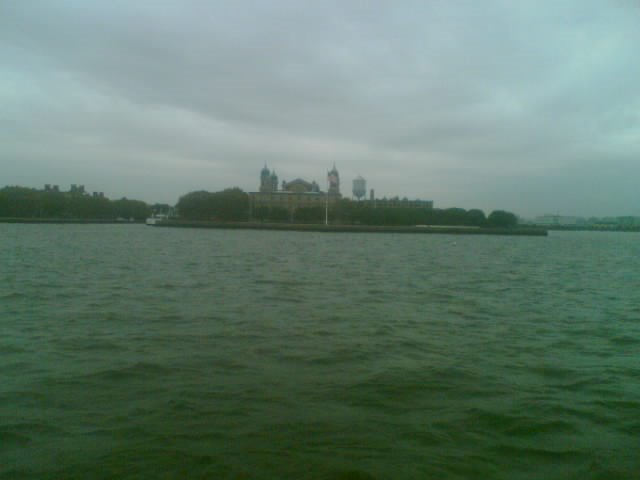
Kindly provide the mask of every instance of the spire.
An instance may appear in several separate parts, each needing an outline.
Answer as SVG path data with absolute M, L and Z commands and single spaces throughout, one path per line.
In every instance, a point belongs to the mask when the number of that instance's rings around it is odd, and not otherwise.
M 334 161 L 333 169 L 328 172 L 328 176 L 327 178 L 329 186 L 328 192 L 329 194 L 340 195 L 340 191 L 339 186 L 340 185 L 339 174 Z

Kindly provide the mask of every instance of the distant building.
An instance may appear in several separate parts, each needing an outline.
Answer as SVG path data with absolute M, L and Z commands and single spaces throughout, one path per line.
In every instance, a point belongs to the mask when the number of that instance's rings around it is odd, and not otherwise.
M 292 219 L 295 211 L 300 208 L 319 207 L 324 207 L 328 204 L 333 204 L 341 198 L 339 187 L 339 174 L 335 166 L 328 174 L 329 189 L 328 193 L 320 191 L 319 185 L 315 181 L 309 182 L 299 178 L 289 182 L 282 181 L 282 190 L 278 190 L 278 176 L 265 165 L 260 174 L 260 187 L 258 192 L 249 192 L 249 202 L 250 218 L 258 208 L 281 208 L 286 210 Z
M 260 173 L 260 184 L 259 191 L 249 193 L 249 204 L 250 218 L 254 218 L 254 214 L 259 209 L 266 208 L 270 209 L 281 208 L 287 211 L 290 218 L 294 218 L 294 213 L 298 208 L 320 207 L 324 208 L 328 204 L 333 204 L 342 198 L 340 191 L 340 175 L 334 163 L 332 170 L 327 172 L 327 182 L 328 188 L 327 192 L 322 192 L 319 186 L 315 181 L 309 182 L 300 178 L 288 182 L 283 180 L 281 184 L 281 190 L 278 189 L 278 176 L 265 165 Z M 369 200 L 361 202 L 375 208 L 415 208 L 432 209 L 434 202 L 429 200 L 391 198 L 375 199 L 375 191 L 371 188 Z M 353 195 L 360 200 L 366 197 L 366 180 L 360 176 L 353 180 Z
M 579 217 L 571 216 L 566 216 L 546 214 L 546 215 L 536 217 L 532 223 L 543 226 L 551 226 L 555 225 L 562 226 L 570 226 L 579 224 L 581 219 Z
M 71 195 L 89 195 L 89 192 L 87 192 L 84 185 L 71 184 L 68 192 L 61 192 L 66 196 Z M 43 191 L 49 193 L 60 193 L 60 189 L 58 185 L 45 184 Z M 92 192 L 91 196 L 95 198 L 104 198 L 104 192 Z
M 266 164 L 265 165 L 261 172 L 260 187 L 260 192 L 273 192 L 278 190 L 278 178 L 275 172 L 275 169 L 272 173 L 268 168 Z
M 315 181 L 309 182 L 299 178 L 289 182 L 282 181 L 282 191 L 286 192 L 299 193 L 318 193 L 320 192 L 318 184 Z
M 340 181 L 339 174 L 334 163 L 333 169 L 328 172 L 328 182 L 329 186 L 328 193 L 331 195 L 340 195 Z

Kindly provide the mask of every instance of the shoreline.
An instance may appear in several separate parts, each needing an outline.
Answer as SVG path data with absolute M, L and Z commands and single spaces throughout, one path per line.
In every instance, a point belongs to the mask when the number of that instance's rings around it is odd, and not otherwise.
M 229 229 L 288 231 L 334 233 L 393 233 L 416 234 L 449 234 L 472 235 L 496 235 L 519 236 L 547 236 L 549 232 L 545 229 L 535 228 L 500 228 L 449 226 L 383 226 L 349 225 L 299 224 L 288 224 L 245 222 L 181 221 L 171 220 L 156 223 L 153 227 L 178 228 Z
M 406 233 L 486 234 L 488 235 L 547 236 L 550 231 L 595 232 L 640 233 L 640 226 L 611 227 L 607 226 L 520 226 L 515 228 L 425 225 L 421 226 L 391 226 L 357 225 L 293 224 L 259 222 L 227 222 L 184 220 L 171 220 L 157 223 L 155 226 L 183 228 L 251 229 L 256 230 L 308 231 L 323 232 Z M 68 218 L 0 217 L 0 223 L 21 224 L 78 224 L 142 225 L 147 222 L 143 220 L 91 219 Z
M 0 223 L 39 224 L 111 224 L 134 225 L 144 224 L 145 220 L 137 220 L 131 221 L 127 220 L 105 219 L 71 219 L 49 218 L 31 218 L 9 217 L 0 217 Z

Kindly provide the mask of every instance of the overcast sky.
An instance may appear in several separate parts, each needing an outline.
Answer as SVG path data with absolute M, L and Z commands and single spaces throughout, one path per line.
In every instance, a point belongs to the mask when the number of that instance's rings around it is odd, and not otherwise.
M 254 192 L 265 162 L 287 181 L 299 177 L 326 185 L 326 173 L 335 163 L 341 175 L 343 193 L 350 194 L 352 178 L 361 174 L 377 195 L 432 199 L 437 207 L 504 208 L 528 217 L 550 212 L 568 215 L 640 215 L 640 3 L 635 0 L 558 0 L 279 1 L 5 0 L 0 3 L 0 183 L 37 187 L 50 183 L 66 188 L 73 182 L 110 196 L 175 203 L 181 194 L 196 190 L 216 191 L 233 185 Z

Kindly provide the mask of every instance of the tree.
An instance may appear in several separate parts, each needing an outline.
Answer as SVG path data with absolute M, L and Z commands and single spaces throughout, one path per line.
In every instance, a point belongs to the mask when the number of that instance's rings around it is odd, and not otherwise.
M 247 220 L 249 205 L 249 198 L 247 194 L 236 186 L 235 188 L 228 189 L 212 194 L 212 200 L 216 217 L 222 220 L 229 221 L 243 221 Z
M 247 220 L 249 205 L 249 199 L 247 194 L 239 188 L 232 188 L 217 192 L 212 193 L 205 191 L 198 191 L 189 193 L 181 197 L 178 202 L 177 206 L 181 216 L 188 219 L 209 220 L 240 221 Z
M 177 206 L 182 216 L 187 219 L 194 219 L 198 220 L 210 218 L 213 214 L 211 206 L 210 193 L 206 191 L 196 191 L 183 195 L 178 201 Z
M 86 219 L 113 219 L 117 217 L 132 218 L 140 220 L 148 216 L 149 208 L 146 203 L 141 201 L 124 199 L 113 202 L 103 197 L 93 197 L 80 192 L 75 193 L 52 191 L 45 191 L 21 187 L 6 187 L 0 190 L 0 216 L 5 217 L 30 218 L 63 218 Z
M 12 217 L 19 217 L 24 218 L 40 216 L 40 207 L 38 195 L 38 190 L 16 186 L 4 187 L 1 192 L 3 197 L 2 206 L 3 204 L 3 216 Z
M 487 220 L 485 214 L 482 210 L 476 209 L 472 209 L 467 211 L 466 218 L 466 224 L 470 226 L 476 226 L 480 227 L 485 225 Z
M 496 210 L 491 212 L 487 219 L 487 224 L 492 227 L 496 227 L 511 228 L 516 226 L 518 221 L 517 216 L 513 213 L 502 210 Z
M 269 210 L 268 220 L 274 222 L 285 222 L 289 221 L 290 217 L 288 210 L 282 207 L 274 207 Z
M 112 202 L 113 214 L 118 218 L 123 218 L 128 219 L 133 218 L 139 220 L 147 218 L 151 213 L 151 209 L 145 202 L 134 200 L 129 200 L 123 197 L 122 199 Z M 99 198 L 94 200 L 100 200 Z
M 294 221 L 297 223 L 323 223 L 325 215 L 325 209 L 321 207 L 303 207 L 295 210 L 294 215 Z

